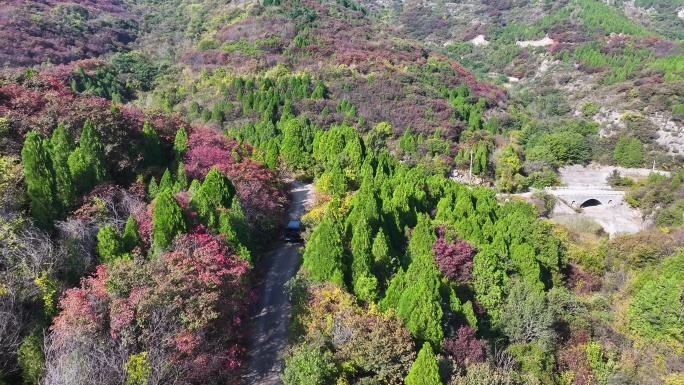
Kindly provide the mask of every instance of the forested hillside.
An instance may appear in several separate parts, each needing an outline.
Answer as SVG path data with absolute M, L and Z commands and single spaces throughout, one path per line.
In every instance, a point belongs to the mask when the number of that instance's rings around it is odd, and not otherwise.
M 288 205 L 287 180 L 313 182 L 316 191 L 303 224 L 300 270 L 287 284 L 292 309 L 281 377 L 283 384 L 680 384 L 684 379 L 684 282 L 681 129 L 684 116 L 683 20 L 677 15 L 682 4 L 663 0 L 607 3 L 593 0 L 456 2 L 452 3 L 281 0 L 247 1 L 95 1 L 75 3 L 14 1 L 0 6 L 0 108 L 0 384 L 242 384 L 251 340 L 268 336 L 253 336 L 252 319 L 258 296 L 257 283 L 268 276 L 257 268 L 270 249 L 278 247 Z M 542 192 L 528 194 L 526 200 L 508 194 L 559 185 L 558 167 L 593 162 L 630 168 L 654 163 L 673 172 L 638 181 L 613 173 L 605 183 L 627 191 L 625 201 L 655 225 L 637 234 L 610 236 L 586 217 L 551 221 L 555 198 Z
M 614 163 L 634 167 L 655 162 L 665 168 L 680 167 L 682 160 L 679 152 L 683 143 L 682 106 L 682 40 L 684 36 L 684 21 L 681 2 L 666 1 L 606 2 L 591 0 L 566 0 L 554 2 L 500 1 L 441 3 L 428 3 L 417 1 L 376 2 L 371 0 L 363 2 L 366 7 L 376 10 L 391 25 L 413 37 L 429 42 L 431 47 L 458 61 L 477 75 L 509 90 L 509 104 L 527 116 L 519 143 L 524 146 L 526 159 L 547 162 L 554 160 L 547 150 L 526 138 L 553 133 L 552 127 L 566 119 L 584 119 L 596 122 L 600 137 L 593 140 L 591 158 L 605 164 Z M 639 140 L 641 157 L 635 162 L 625 162 L 612 155 L 620 137 Z

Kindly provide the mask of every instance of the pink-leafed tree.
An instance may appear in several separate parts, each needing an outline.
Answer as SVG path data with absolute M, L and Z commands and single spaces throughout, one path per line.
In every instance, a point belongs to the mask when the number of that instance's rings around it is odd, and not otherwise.
M 177 236 L 172 248 L 160 257 L 149 260 L 135 259 L 99 266 L 93 276 L 83 279 L 80 287 L 68 290 L 60 304 L 62 311 L 54 320 L 47 346 L 47 368 L 46 383 L 56 384 L 74 380 L 74 365 L 83 365 L 80 376 L 98 375 L 98 378 L 85 378 L 71 383 L 124 383 L 127 374 L 121 369 L 131 355 L 146 352 L 151 374 L 148 383 L 199 384 L 213 384 L 219 379 L 228 383 L 236 383 L 244 351 L 245 321 L 254 296 L 250 289 L 249 264 L 235 255 L 232 247 L 224 242 L 222 237 L 201 232 Z M 110 377 L 102 381 L 103 373 Z
M 461 239 L 456 239 L 452 242 L 445 239 L 444 231 L 438 229 L 437 233 L 439 236 L 437 240 L 433 245 L 433 249 L 435 260 L 441 273 L 451 281 L 459 283 L 469 283 L 472 277 L 474 249 L 469 243 Z
M 443 343 L 443 347 L 444 351 L 454 358 L 458 364 L 464 366 L 484 362 L 486 342 L 477 338 L 475 330 L 471 326 L 465 325 L 467 326 L 462 326 L 456 331 L 456 335 L 450 339 L 446 339 Z

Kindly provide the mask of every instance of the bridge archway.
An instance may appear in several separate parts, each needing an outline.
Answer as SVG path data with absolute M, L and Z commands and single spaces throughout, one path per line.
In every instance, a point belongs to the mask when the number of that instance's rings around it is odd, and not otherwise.
M 598 206 L 603 204 L 602 202 L 596 199 L 592 198 L 583 202 L 580 206 L 581 208 Z

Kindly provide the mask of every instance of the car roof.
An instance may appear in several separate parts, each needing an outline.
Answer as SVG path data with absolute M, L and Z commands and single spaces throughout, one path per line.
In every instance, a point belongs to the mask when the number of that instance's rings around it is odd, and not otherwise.
M 296 220 L 292 221 L 290 221 L 287 226 L 287 227 L 294 228 L 299 228 L 300 226 L 300 221 Z

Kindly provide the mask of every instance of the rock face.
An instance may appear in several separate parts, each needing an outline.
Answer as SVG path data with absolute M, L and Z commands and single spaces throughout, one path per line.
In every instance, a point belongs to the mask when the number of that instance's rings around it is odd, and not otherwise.
M 516 44 L 522 47 L 539 47 L 551 45 L 555 42 L 553 41 L 555 40 L 551 39 L 547 34 L 543 39 L 537 40 L 520 41 L 516 41 Z
M 487 41 L 484 35 L 479 35 L 476 37 L 469 41 L 474 45 L 478 46 L 479 45 L 485 45 L 489 44 L 489 41 Z

